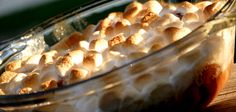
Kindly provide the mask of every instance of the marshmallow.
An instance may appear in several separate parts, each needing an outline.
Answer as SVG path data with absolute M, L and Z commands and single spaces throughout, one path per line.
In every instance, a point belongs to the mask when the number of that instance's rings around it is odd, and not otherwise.
M 127 38 L 125 42 L 127 45 L 139 45 L 144 39 L 141 34 L 136 33 L 132 35 Z
M 17 93 L 21 94 L 25 94 L 40 90 L 45 90 L 62 86 L 64 83 L 69 84 L 84 80 L 98 74 L 101 74 L 139 58 L 147 55 L 147 54 L 161 49 L 167 45 L 182 38 L 204 22 L 206 18 L 205 16 L 210 16 L 216 12 L 221 6 L 220 2 L 201 2 L 194 5 L 188 2 L 184 2 L 179 5 L 167 5 L 163 8 L 158 1 L 150 0 L 143 4 L 136 1 L 132 2 L 125 10 L 124 12 L 114 12 L 110 14 L 96 25 L 90 25 L 81 33 L 77 32 L 73 33 L 68 37 L 63 39 L 51 48 L 51 51 L 20 60 L 14 61 L 8 64 L 5 69 L 6 70 L 0 77 L 0 94 L 13 94 Z M 127 71 L 122 72 L 124 74 L 115 74 L 101 81 L 104 85 L 103 89 L 109 94 L 104 94 L 98 103 L 99 103 L 100 109 L 105 110 L 110 109 L 110 103 L 114 102 L 107 99 L 105 95 L 115 95 L 118 101 L 121 96 L 117 92 L 125 90 L 122 94 L 127 95 L 139 93 L 144 94 L 152 92 L 150 91 L 145 91 L 149 88 L 154 88 L 144 82 L 153 82 L 153 79 L 161 80 L 165 82 L 170 76 L 171 74 L 169 69 L 170 65 L 167 66 L 168 69 L 154 70 L 159 75 L 158 78 L 151 75 L 152 74 L 139 74 L 140 73 L 146 70 L 148 66 L 146 63 L 137 63 L 129 67 Z M 131 90 L 128 90 L 123 87 L 123 83 L 114 88 L 111 88 L 113 82 L 121 79 L 130 74 L 140 75 L 133 78 L 135 79 L 127 82 L 131 85 Z M 196 55 L 192 56 L 194 53 L 190 55 L 182 55 L 184 56 L 177 59 L 184 63 L 190 63 L 192 58 L 201 55 L 197 51 Z M 210 50 L 216 47 L 213 45 L 203 50 L 208 52 L 212 51 L 217 52 L 216 50 Z M 214 43 L 203 44 L 203 48 L 212 44 L 216 45 L 215 41 Z M 212 55 L 212 59 L 221 56 L 219 55 Z M 109 87 L 109 91 L 105 90 Z
M 89 51 L 85 57 L 83 63 L 84 66 L 90 70 L 94 70 L 95 67 L 97 67 L 101 66 L 103 62 L 103 58 L 101 54 L 95 51 Z
M 7 71 L 3 72 L 0 76 L 0 84 L 3 83 L 9 83 L 11 80 L 12 79 L 17 75 L 17 73 L 9 71 Z
M 123 12 L 113 12 L 109 14 L 107 18 L 109 18 L 111 20 L 118 20 L 123 19 Z
M 162 28 L 169 24 L 170 24 L 174 22 L 179 21 L 181 20 L 176 16 L 173 14 L 165 14 L 165 15 L 152 21 L 150 24 L 151 27 L 154 28 L 158 28 L 158 27 Z
M 184 15 L 186 13 L 191 13 L 189 12 L 193 13 L 197 12 L 199 10 L 198 7 L 197 7 L 190 3 L 186 1 L 182 3 L 181 2 L 180 6 L 177 7 L 176 12 L 181 14 Z
M 90 42 L 90 47 L 89 45 L 90 50 L 93 50 L 98 52 L 102 52 L 106 49 L 108 48 L 108 44 L 107 40 L 103 39 L 96 39 Z
M 176 11 L 176 7 L 173 5 L 170 4 L 164 7 L 163 8 L 160 13 L 159 15 L 162 16 L 166 15 L 164 14 L 174 13 Z
M 88 51 L 89 49 L 89 42 L 87 41 L 82 40 L 84 41 L 79 41 L 78 45 L 76 49 L 83 50 L 84 51 Z
M 20 89 L 18 93 L 21 94 L 26 94 L 32 92 L 32 88 L 29 87 L 25 87 L 25 88 Z
M 147 9 L 151 12 L 157 15 L 159 15 L 159 14 L 163 8 L 158 1 L 154 0 L 150 0 L 146 2 L 145 2 L 143 6 L 144 6 L 144 9 Z
M 40 59 L 39 64 L 43 66 L 44 65 L 48 64 L 53 63 L 58 53 L 56 50 L 51 50 L 51 51 L 44 53 L 43 53 L 41 58 Z
M 59 72 L 61 77 L 65 77 L 68 73 L 71 68 L 74 64 L 71 56 L 69 55 L 67 55 L 59 59 L 57 63 L 56 62 L 56 67 Z
M 39 73 L 34 72 L 29 74 L 23 79 L 22 83 L 23 87 L 30 88 L 32 89 L 30 90 L 36 90 L 34 91 L 38 90 L 38 88 L 40 84 L 41 81 L 40 80 Z
M 42 90 L 46 90 L 54 88 L 57 88 L 58 87 L 57 82 L 58 81 L 53 80 L 50 80 L 46 81 L 41 84 L 41 88 Z
M 7 64 L 5 68 L 6 71 L 14 71 L 12 72 L 16 71 L 16 72 L 20 70 L 22 66 L 22 60 L 17 60 L 13 61 Z
M 186 23 L 196 22 L 199 21 L 199 18 L 197 14 L 195 13 L 185 13 L 187 14 L 183 15 L 182 20 L 183 21 Z
M 112 39 L 108 41 L 109 48 L 110 47 L 111 47 L 118 44 L 125 42 L 126 39 L 125 38 L 123 34 L 119 34 L 119 35 L 114 36 Z
M 23 80 L 27 75 L 23 73 L 19 73 L 8 83 L 10 84 L 6 85 L 6 90 L 7 92 L 13 94 L 11 93 L 16 94 L 18 93 L 18 91 L 22 85 L 22 82 Z
M 140 3 L 136 1 L 134 1 L 134 2 L 127 6 L 125 10 L 124 15 L 123 15 L 125 19 L 129 20 L 132 24 L 133 23 L 135 22 L 135 18 L 143 8 L 143 5 Z
M 166 29 L 165 28 L 164 32 L 167 37 L 167 38 L 169 41 L 171 43 L 178 40 L 182 38 L 186 35 L 192 31 L 186 28 L 181 28 L 181 29 L 174 27 L 170 27 Z
M 74 68 L 73 70 L 72 68 L 70 75 L 69 74 L 67 81 L 68 79 L 69 83 L 72 83 L 80 81 L 85 79 L 88 78 L 89 71 L 85 69 L 79 68 Z
M 142 25 L 147 26 L 154 20 L 157 18 L 158 18 L 160 17 L 151 12 L 150 12 L 146 14 L 141 20 Z
M 84 54 L 85 53 L 81 50 L 75 50 L 70 52 L 69 51 L 68 56 L 71 57 L 71 61 L 76 65 L 78 65 L 83 62 Z
M 35 69 L 38 65 L 42 56 L 43 55 L 38 54 L 40 55 L 35 55 L 28 58 L 23 64 L 22 70 L 23 68 L 25 72 L 29 72 Z

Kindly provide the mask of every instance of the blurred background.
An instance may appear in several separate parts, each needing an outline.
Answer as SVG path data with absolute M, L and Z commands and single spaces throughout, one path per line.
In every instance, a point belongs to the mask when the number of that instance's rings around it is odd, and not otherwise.
M 94 1 L 95 0 L 0 0 L 0 41 L 3 41 L 7 39 L 12 38 L 27 31 L 27 30 L 52 17 L 61 13 L 66 12 L 72 10 L 76 8 L 80 8 L 82 5 L 90 3 Z

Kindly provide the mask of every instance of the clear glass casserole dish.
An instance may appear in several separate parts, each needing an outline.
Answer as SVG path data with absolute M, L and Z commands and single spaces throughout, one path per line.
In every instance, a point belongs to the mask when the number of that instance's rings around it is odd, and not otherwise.
M 234 58 L 234 42 L 235 32 L 234 25 L 236 20 L 235 11 L 235 2 L 229 0 L 226 4 L 224 8 L 202 25 L 183 38 L 159 50 L 133 61 L 85 80 L 61 87 L 29 94 L 15 95 L 0 95 L 0 109 L 7 111 L 61 111 L 102 112 L 119 112 L 156 111 L 189 111 L 206 107 L 223 87 L 230 73 Z M 73 32 L 77 31 L 81 32 L 88 24 L 95 24 L 108 15 L 111 11 L 123 11 L 125 6 L 132 1 L 126 0 L 114 1 L 104 0 L 89 5 L 61 17 L 57 17 L 33 29 L 24 35 L 19 39 L 14 41 L 8 46 L 2 45 L 1 59 L 13 60 L 36 54 L 48 49 L 52 45 L 63 38 L 70 36 Z

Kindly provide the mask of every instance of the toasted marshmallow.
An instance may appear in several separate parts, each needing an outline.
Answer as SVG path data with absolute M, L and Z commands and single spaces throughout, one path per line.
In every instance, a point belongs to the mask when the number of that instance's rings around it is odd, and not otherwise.
M 51 51 L 44 53 L 43 53 L 41 58 L 40 59 L 39 64 L 42 65 L 53 63 L 58 53 L 56 50 L 51 50 Z
M 52 89 L 53 88 L 57 88 L 58 86 L 57 81 L 55 80 L 49 80 L 47 81 L 46 81 L 41 84 L 41 88 L 44 90 Z
M 144 39 L 141 34 L 137 33 L 136 33 L 132 35 L 127 38 L 125 42 L 127 45 L 139 45 Z
M 108 48 L 108 44 L 107 40 L 103 39 L 96 39 L 90 42 L 90 47 L 89 45 L 90 50 L 93 50 L 98 52 L 102 52 L 106 49 Z
M 106 28 L 110 26 L 111 26 L 112 22 L 110 19 L 106 18 L 105 19 L 100 21 L 96 29 L 94 30 L 99 31 L 104 30 Z
M 183 21 L 186 23 L 190 23 L 199 21 L 199 16 L 195 13 L 185 13 L 187 14 L 183 15 L 182 20 Z
M 192 31 L 186 28 L 179 29 L 179 28 L 174 27 L 170 27 L 166 29 L 165 28 L 164 32 L 167 37 L 167 38 L 169 41 L 171 43 L 178 40 L 182 38 L 186 35 Z
M 134 2 L 127 6 L 124 13 L 124 18 L 128 20 L 132 23 L 136 22 L 135 21 L 135 19 L 136 17 L 143 8 L 143 5 L 140 3 L 136 1 L 134 1 Z
M 6 71 L 19 71 L 21 69 L 22 65 L 22 60 L 16 60 L 14 61 L 13 61 L 7 64 L 5 68 Z
M 11 81 L 11 79 L 13 79 L 17 74 L 17 73 L 9 71 L 5 71 L 4 73 L 0 75 L 0 84 L 3 83 L 7 83 Z
M 57 64 L 56 62 L 56 67 L 59 72 L 61 77 L 65 77 L 68 73 L 71 68 L 74 64 L 71 56 L 67 55 L 58 60 Z
M 125 42 L 126 39 L 125 38 L 123 34 L 119 34 L 119 35 L 114 36 L 112 39 L 108 41 L 109 48 L 110 47 L 111 47 L 118 44 Z
M 78 45 L 76 49 L 83 50 L 84 51 L 88 51 L 89 49 L 89 42 L 84 40 L 82 41 L 80 41 L 79 40 Z
M 151 12 L 150 12 L 146 14 L 141 20 L 142 25 L 147 26 L 154 20 L 157 18 L 158 18 L 160 17 L 155 14 Z
M 109 18 L 111 20 L 119 19 L 117 20 L 123 19 L 123 12 L 113 12 L 109 14 L 107 18 Z
M 85 53 L 81 50 L 75 50 L 68 53 L 68 56 L 70 56 L 72 61 L 75 65 L 78 65 L 83 62 L 84 54 Z
M 102 54 L 99 53 L 95 51 L 89 51 L 85 57 L 83 63 L 83 65 L 87 68 L 91 70 L 94 70 L 95 67 L 97 67 L 101 66 L 103 62 L 103 58 Z
M 199 10 L 198 7 L 197 7 L 190 3 L 186 1 L 182 3 L 181 4 L 181 5 L 177 7 L 176 12 L 181 14 L 184 15 L 186 13 L 191 13 L 189 12 L 193 13 L 197 12 Z
M 32 88 L 29 87 L 25 87 L 25 88 L 20 89 L 18 93 L 21 94 L 26 94 L 32 92 Z
M 60 80 L 60 79 L 62 76 L 58 70 L 57 69 L 55 65 L 56 64 L 49 64 L 45 66 L 39 71 L 40 75 L 39 74 L 40 78 L 40 83 L 50 80 L 56 80 L 56 81 Z
M 161 28 L 171 23 L 178 21 L 180 21 L 180 19 L 178 17 L 173 14 L 165 14 L 164 16 L 157 19 L 153 21 L 150 25 L 152 28 L 160 27 Z
M 22 86 L 25 87 L 29 87 L 33 90 L 38 90 L 38 88 L 40 84 L 41 81 L 40 80 L 39 73 L 34 72 L 29 74 L 23 79 L 22 84 Z
M 176 6 L 170 4 L 170 5 L 165 6 L 161 11 L 159 15 L 161 16 L 165 16 L 163 15 L 170 13 L 174 13 L 176 10 Z
M 6 88 L 6 91 L 9 93 L 14 94 L 18 93 L 18 91 L 22 85 L 22 81 L 27 75 L 23 73 L 18 73 L 9 83 Z
M 145 2 L 143 6 L 144 6 L 144 9 L 147 9 L 153 13 L 157 14 L 155 15 L 159 15 L 159 14 L 163 8 L 158 1 L 154 0 L 150 0 L 146 2 Z
M 80 81 L 85 79 L 88 78 L 89 71 L 85 69 L 81 68 L 74 68 L 73 70 L 72 68 L 70 75 L 69 74 L 68 79 L 69 83 L 72 83 Z
M 28 72 L 34 70 L 38 65 L 42 56 L 43 55 L 38 54 L 40 55 L 35 55 L 30 57 L 25 61 L 23 65 L 24 65 L 23 69 L 25 69 L 23 70 L 27 72 L 28 70 Z

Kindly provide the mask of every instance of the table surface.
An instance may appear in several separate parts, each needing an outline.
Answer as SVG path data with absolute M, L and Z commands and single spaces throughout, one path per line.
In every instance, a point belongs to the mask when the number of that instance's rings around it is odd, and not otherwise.
M 232 74 L 231 74 L 227 83 L 225 87 L 224 88 L 211 104 L 210 104 L 208 108 L 204 111 L 202 112 L 236 112 L 236 64 L 234 64 Z

